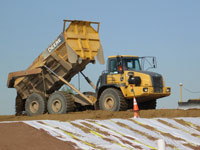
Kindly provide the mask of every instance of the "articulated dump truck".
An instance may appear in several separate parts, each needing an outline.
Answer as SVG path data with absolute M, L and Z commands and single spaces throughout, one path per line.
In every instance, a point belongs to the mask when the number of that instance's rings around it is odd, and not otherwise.
M 110 56 L 108 59 L 107 70 L 103 72 L 100 76 L 96 86 L 82 72 L 89 63 L 95 63 L 95 56 L 100 64 L 104 64 L 104 56 L 98 33 L 99 31 L 99 23 L 95 22 L 71 20 L 64 20 L 64 24 L 63 31 L 49 47 L 42 52 L 26 70 L 22 71 L 9 73 L 7 85 L 10 88 L 16 88 L 17 92 L 16 103 L 16 115 L 26 114 L 30 116 L 47 113 L 53 114 L 61 114 L 77 110 L 94 109 L 99 109 L 112 111 L 127 110 L 133 106 L 132 100 L 135 96 L 141 109 L 156 109 L 156 99 L 170 95 L 170 88 L 164 86 L 164 80 L 160 74 L 144 71 L 142 69 L 139 61 L 139 57 L 135 56 L 126 56 L 122 55 L 118 56 Z M 88 92 L 82 93 L 72 85 L 69 83 L 74 76 L 80 72 L 84 76 L 87 81 L 94 89 L 96 93 Z M 75 91 L 76 94 L 69 93 L 66 91 L 58 91 L 65 84 Z M 92 26 L 96 25 L 96 29 Z

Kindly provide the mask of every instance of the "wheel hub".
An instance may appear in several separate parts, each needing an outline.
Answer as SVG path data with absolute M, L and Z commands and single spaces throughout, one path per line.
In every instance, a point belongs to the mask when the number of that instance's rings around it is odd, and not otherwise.
M 32 113 L 36 113 L 38 111 L 39 107 L 39 103 L 36 101 L 32 101 L 30 105 L 30 110 Z
M 114 103 L 115 103 L 113 98 L 111 97 L 107 97 L 104 102 L 104 105 L 107 110 L 108 108 L 108 110 L 113 108 L 114 107 Z
M 52 104 L 52 108 L 54 112 L 59 112 L 61 110 L 62 106 L 61 101 L 56 99 L 57 100 L 54 100 Z

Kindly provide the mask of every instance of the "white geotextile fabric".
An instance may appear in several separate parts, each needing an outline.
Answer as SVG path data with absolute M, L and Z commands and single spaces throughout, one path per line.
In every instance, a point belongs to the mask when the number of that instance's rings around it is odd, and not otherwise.
M 194 147 L 200 147 L 200 131 L 196 130 L 200 128 L 200 117 L 196 118 L 181 118 L 169 119 L 165 118 L 147 119 L 140 118 L 120 119 L 98 120 L 89 120 L 91 119 L 83 120 L 68 121 L 66 122 L 62 121 L 48 120 L 26 121 L 22 121 L 25 123 L 35 128 L 40 129 L 47 131 L 50 135 L 55 137 L 63 141 L 69 141 L 75 144 L 75 148 L 80 149 L 88 150 L 93 149 L 111 149 L 115 150 L 130 149 L 146 149 L 144 150 L 153 149 L 157 149 L 157 141 L 155 140 L 162 139 L 165 141 L 167 150 L 174 149 L 187 150 L 194 149 Z M 177 120 L 184 122 L 184 124 L 180 124 Z

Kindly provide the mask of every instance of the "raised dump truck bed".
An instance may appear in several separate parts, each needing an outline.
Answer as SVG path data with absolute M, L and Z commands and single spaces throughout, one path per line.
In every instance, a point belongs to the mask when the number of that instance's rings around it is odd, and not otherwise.
M 18 96 L 17 98 L 25 101 L 31 94 L 35 93 L 39 94 L 46 99 L 54 92 L 60 89 L 64 82 L 51 73 L 44 67 L 47 67 L 56 74 L 64 79 L 68 82 L 73 78 L 76 74 L 84 69 L 88 63 L 94 63 L 96 55 L 100 63 L 104 63 L 103 52 L 100 41 L 98 32 L 99 30 L 99 23 L 97 22 L 82 21 L 70 20 L 64 20 L 64 24 L 63 31 L 49 47 L 42 52 L 26 70 L 22 71 L 9 73 L 8 78 L 7 86 L 10 88 L 16 88 Z M 95 30 L 90 24 L 97 24 L 97 29 Z M 70 24 L 66 27 L 67 22 Z

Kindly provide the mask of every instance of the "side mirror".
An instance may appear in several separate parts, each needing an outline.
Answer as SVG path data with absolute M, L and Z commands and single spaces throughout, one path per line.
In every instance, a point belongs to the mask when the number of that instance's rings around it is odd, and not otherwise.
M 153 61 L 152 59 L 153 63 L 153 68 L 157 68 L 157 64 L 156 57 L 153 57 Z
M 153 68 L 156 68 L 155 62 L 155 58 L 154 56 L 152 62 L 153 60 Z
M 146 70 L 146 71 L 153 68 L 157 68 L 157 64 L 156 57 L 152 56 L 143 56 L 145 57 L 140 57 L 140 61 L 142 70 Z

